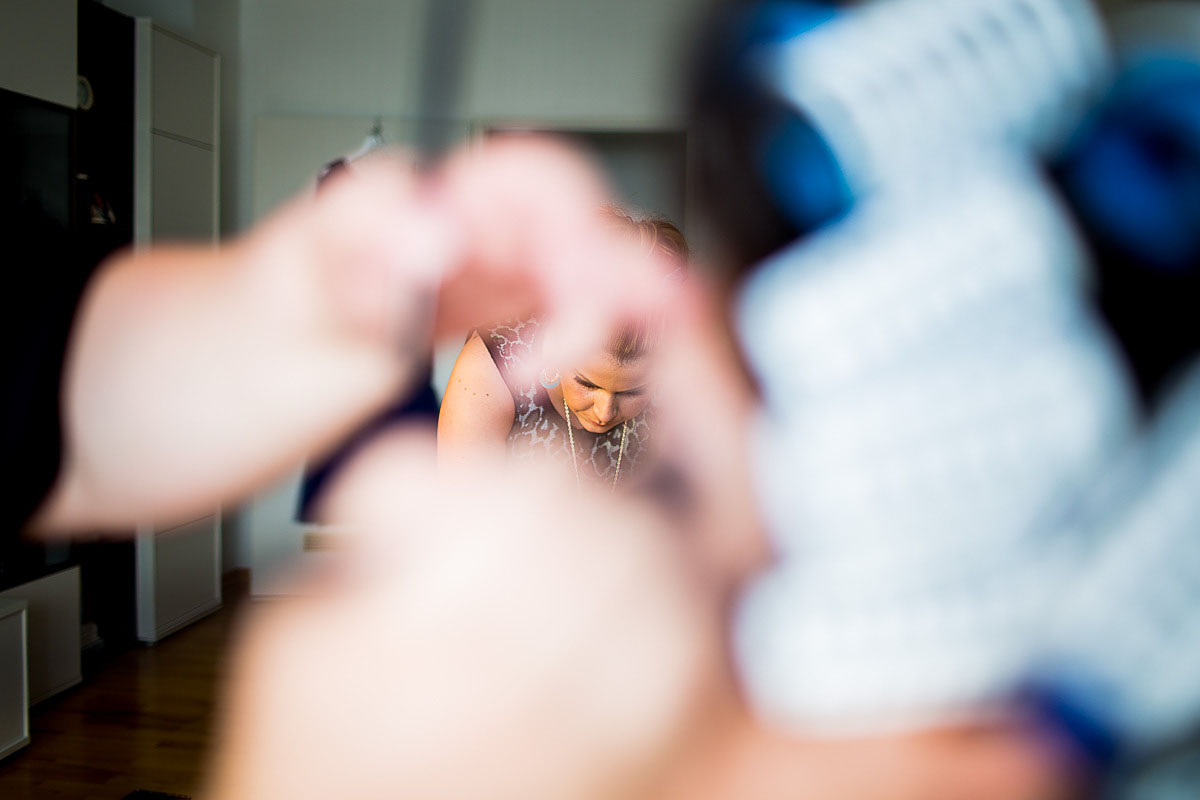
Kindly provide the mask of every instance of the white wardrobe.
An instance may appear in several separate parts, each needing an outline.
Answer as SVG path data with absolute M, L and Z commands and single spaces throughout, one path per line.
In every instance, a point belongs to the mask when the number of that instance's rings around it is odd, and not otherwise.
M 218 54 L 155 25 L 148 19 L 138 19 L 136 33 L 135 188 L 135 240 L 138 246 L 164 242 L 217 242 L 219 205 L 219 87 L 220 63 Z M 137 601 L 137 634 L 142 641 L 154 642 L 221 606 L 221 515 L 218 508 L 210 514 L 169 526 L 140 525 L 136 549 Z

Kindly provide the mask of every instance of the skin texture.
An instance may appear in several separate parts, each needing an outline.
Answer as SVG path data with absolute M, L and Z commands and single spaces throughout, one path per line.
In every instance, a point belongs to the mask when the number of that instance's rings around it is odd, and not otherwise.
M 478 454 L 495 455 L 503 453 L 505 441 L 513 423 L 516 408 L 511 393 L 478 334 L 472 334 L 457 359 L 448 381 L 440 409 L 437 430 L 438 459 L 440 464 L 468 462 Z
M 468 467 L 429 471 L 429 450 L 402 438 L 376 445 L 333 490 L 327 514 L 358 533 L 342 561 L 308 587 L 320 597 L 274 603 L 262 609 L 244 632 L 209 796 L 222 798 L 309 797 L 592 800 L 655 796 L 694 736 L 710 727 L 695 715 L 709 713 L 699 701 L 721 683 L 719 631 L 701 572 L 646 504 L 613 506 L 604 492 L 576 492 L 561 470 L 480 459 Z M 462 504 L 457 486 L 473 486 L 472 503 Z M 565 536 L 562 519 L 573 520 Z
M 648 359 L 641 359 L 628 363 L 622 363 L 610 355 L 604 354 L 573 367 L 557 370 L 560 377 L 559 385 L 546 391 L 560 417 L 566 417 L 562 407 L 564 398 L 571 411 L 571 421 L 574 427 L 596 434 L 602 434 L 643 413 L 650 405 L 650 378 L 651 366 Z

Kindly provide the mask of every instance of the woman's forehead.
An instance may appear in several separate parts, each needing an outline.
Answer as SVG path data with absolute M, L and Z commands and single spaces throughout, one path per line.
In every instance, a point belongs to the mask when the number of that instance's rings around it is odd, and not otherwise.
M 608 391 L 618 392 L 641 387 L 647 383 L 650 371 L 650 359 L 644 358 L 624 363 L 620 363 L 608 353 L 574 365 L 574 372 L 588 381 Z

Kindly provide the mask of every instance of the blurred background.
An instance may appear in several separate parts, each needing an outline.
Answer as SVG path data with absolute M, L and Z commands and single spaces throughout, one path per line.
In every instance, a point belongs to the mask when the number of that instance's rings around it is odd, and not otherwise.
M 247 230 L 294 195 L 313 191 L 324 164 L 383 145 L 446 146 L 513 131 L 553 132 L 580 144 L 602 165 L 624 205 L 677 222 L 700 258 L 755 261 L 798 239 L 802 244 L 767 264 L 742 300 L 740 335 L 764 385 L 767 410 L 780 410 L 772 455 L 786 483 L 763 490 L 783 550 L 822 527 L 861 536 L 867 561 L 887 573 L 924 553 L 897 530 L 957 532 L 985 517 L 997 549 L 948 550 L 933 536 L 924 564 L 940 567 L 950 594 L 934 595 L 934 617 L 981 583 L 967 566 L 974 560 L 987 575 L 1011 552 L 1013 531 L 1035 532 L 1037 545 L 1013 571 L 1036 590 L 1002 585 L 962 629 L 1003 632 L 986 643 L 965 639 L 962 667 L 882 689 L 918 706 L 962 679 L 955 702 L 972 700 L 1000 674 L 1012 681 L 1028 664 L 1011 657 L 1031 647 L 1021 622 L 1077 563 L 1088 536 L 1042 537 L 1048 507 L 1079 492 L 1148 417 L 1170 364 L 1136 356 L 1161 352 L 1162 342 L 1117 337 L 1135 372 L 1127 381 L 1081 299 L 1107 246 L 1094 239 L 1106 209 L 1087 208 L 1089 163 L 1060 158 L 1077 126 L 1107 87 L 1106 31 L 1061 32 L 1056 11 L 1089 5 L 997 1 L 1019 44 L 1057 30 L 1078 52 L 1056 43 L 1011 55 L 1027 76 L 987 49 L 962 48 L 964 68 L 914 59 L 890 93 L 857 92 L 893 51 L 902 64 L 925 33 L 972 3 L 891 3 L 921 13 L 888 20 L 882 47 L 829 54 L 801 46 L 746 70 L 746 84 L 722 82 L 745 64 L 708 28 L 713 0 L 486 0 L 463 4 L 449 40 L 430 35 L 437 0 L 0 0 L 0 132 L 9 163 L 1 169 L 5 202 L 37 205 L 48 227 L 79 242 L 63 283 L 78 285 L 114 249 L 172 241 L 220 241 Z M 263 597 L 277 592 L 279 570 L 319 551 L 321 528 L 298 516 L 304 469 L 247 502 L 162 531 L 147 524 L 133 542 L 23 547 L 0 553 L 0 594 L 28 607 L 28 696 L 7 695 L 14 726 L 0 734 L 0 757 L 29 742 L 28 704 L 50 703 L 137 643 L 158 643 L 217 612 L 233 591 Z M 771 654 L 771 630 L 795 621 L 770 609 L 803 605 L 831 619 L 865 597 L 892 606 L 868 568 L 847 581 L 835 564 L 830 586 L 801 580 L 807 598 L 763 589 L 746 646 L 767 705 L 813 713 L 770 669 L 787 670 L 796 652 Z M 1173 22 L 1170 3 L 1101 0 L 1093 5 L 1103 19 L 1127 14 L 1118 34 L 1131 50 L 1144 41 L 1194 49 L 1198 31 Z M 789 154 L 814 151 L 834 164 L 827 186 L 772 181 L 800 162 L 770 160 L 756 113 Z M 921 128 L 950 104 L 919 105 L 925 75 L 979 104 L 946 115 L 966 128 Z M 194 751 L 202 747 L 206 712 L 167 721 Z M 869 696 L 842 698 L 818 680 L 808 685 L 833 705 L 814 713 L 838 717 Z M 1109 294 L 1099 309 L 1117 334 L 1139 314 Z M 200 685 L 211 679 L 222 641 L 220 631 L 199 643 Z M 779 123 L 754 88 L 803 110 L 801 126 Z M 429 388 L 440 393 L 461 338 L 434 356 Z M 1005 146 L 954 148 L 995 121 Z M 186 791 L 198 768 L 194 752 L 163 786 Z M 431 103 L 428 86 L 441 70 L 457 70 L 446 97 Z M 789 416 L 788 400 L 806 394 L 821 401 L 803 421 Z M 971 374 L 982 362 L 973 346 L 997 356 L 990 384 Z M 852 407 L 846 398 L 902 398 L 896 408 Z M 821 115 L 830 96 L 863 117 Z M 964 464 L 991 468 L 964 494 Z M 814 15 L 856 4 L 791 3 Z M 723 160 L 713 154 L 763 155 L 768 165 Z M 957 413 L 966 434 L 955 439 L 941 427 Z M 871 333 L 856 339 L 837 327 L 849 319 Z M 848 431 L 879 452 L 847 450 Z M 1011 95 L 980 93 L 976 81 L 1012 89 Z M 1046 360 L 1027 363 L 1017 343 L 1036 349 Z M 797 520 L 814 523 L 790 542 L 786 535 Z M 845 642 L 819 640 L 815 648 L 826 655 Z M 825 72 L 789 69 L 803 63 L 835 67 Z M 893 535 L 881 546 L 870 537 L 883 528 Z M 973 292 L 985 300 L 976 308 L 960 302 Z M 1051 184 L 1071 198 L 1060 206 Z M 1063 439 L 1063 461 L 1049 443 Z

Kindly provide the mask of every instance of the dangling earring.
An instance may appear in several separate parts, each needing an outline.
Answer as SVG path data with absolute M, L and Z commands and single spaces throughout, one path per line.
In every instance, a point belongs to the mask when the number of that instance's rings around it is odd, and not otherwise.
M 543 369 L 540 375 L 540 382 L 543 388 L 548 390 L 557 387 L 561 381 L 559 373 L 556 369 L 551 376 L 548 369 Z

